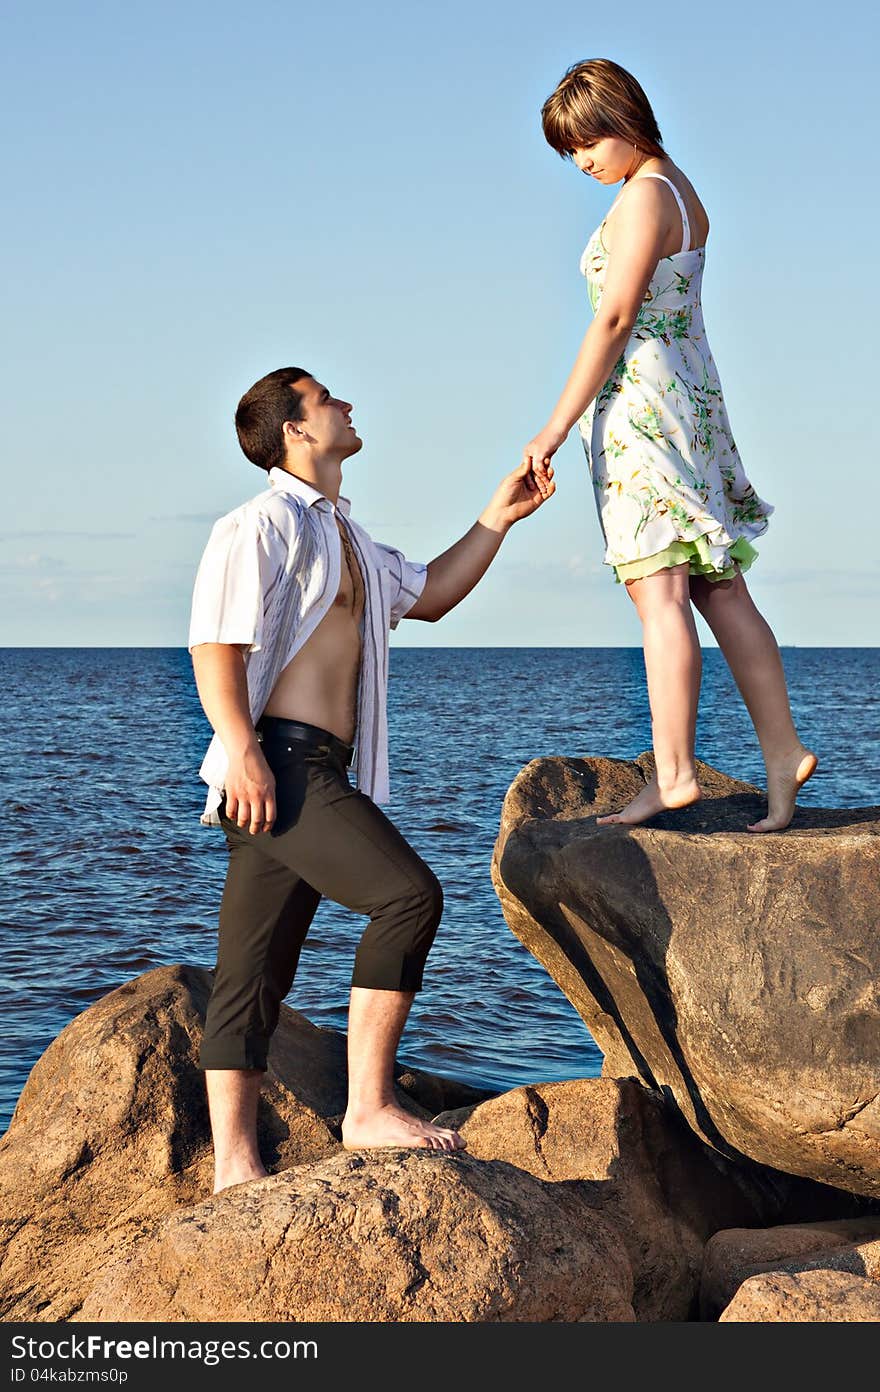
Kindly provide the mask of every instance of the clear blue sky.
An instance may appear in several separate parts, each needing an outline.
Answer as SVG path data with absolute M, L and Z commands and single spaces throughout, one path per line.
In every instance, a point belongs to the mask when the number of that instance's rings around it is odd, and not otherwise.
M 750 582 L 783 644 L 879 644 L 877 333 L 877 58 L 880 29 L 875 5 L 763 4 L 690 6 L 503 3 L 386 4 L 196 3 L 30 3 L 5 5 L 0 97 L 4 124 L 5 322 L 2 644 L 185 644 L 192 577 L 212 519 L 261 488 L 263 476 L 239 454 L 231 422 L 238 395 L 268 369 L 301 363 L 352 402 L 366 449 L 348 465 L 345 489 L 373 534 L 426 561 L 466 529 L 553 404 L 589 317 L 578 254 L 613 195 L 558 159 L 542 140 L 538 109 L 566 66 L 582 57 L 611 56 L 636 73 L 652 100 L 669 152 L 697 185 L 712 219 L 704 297 L 708 328 L 740 450 L 756 488 L 777 507 Z M 601 564 L 601 539 L 577 435 L 558 454 L 558 494 L 536 519 L 515 529 L 482 587 L 441 625 L 402 624 L 398 643 L 632 645 L 640 640 L 632 607 Z

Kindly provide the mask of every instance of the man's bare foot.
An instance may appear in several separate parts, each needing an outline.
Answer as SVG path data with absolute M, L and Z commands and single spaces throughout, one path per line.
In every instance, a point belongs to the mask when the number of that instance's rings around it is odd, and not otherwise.
M 781 830 L 788 826 L 793 816 L 798 791 L 815 771 L 819 761 L 813 752 L 800 745 L 792 753 L 767 765 L 768 801 L 768 814 L 764 819 L 746 827 L 751 832 L 767 832 Z
M 244 1183 L 268 1177 L 268 1171 L 260 1164 L 252 1162 L 240 1162 L 227 1165 L 215 1171 L 215 1183 L 213 1193 L 216 1194 L 233 1185 Z
M 388 1103 L 383 1106 L 372 1110 L 347 1111 L 342 1123 L 343 1146 L 348 1149 L 409 1147 L 445 1151 L 466 1149 L 465 1140 L 454 1130 L 443 1128 L 417 1118 L 393 1103 Z
M 701 796 L 700 788 L 695 778 L 691 777 L 683 779 L 669 788 L 660 789 L 655 775 L 627 806 L 619 812 L 597 818 L 597 825 L 619 824 L 632 825 L 641 823 L 664 811 L 687 806 L 699 800 Z

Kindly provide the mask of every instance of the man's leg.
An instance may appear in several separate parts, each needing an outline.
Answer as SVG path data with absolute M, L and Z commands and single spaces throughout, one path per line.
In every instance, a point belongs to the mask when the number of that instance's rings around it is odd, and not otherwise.
M 336 757 L 313 752 L 304 760 L 308 778 L 308 794 L 300 799 L 296 819 L 286 813 L 284 796 L 279 792 L 279 815 L 274 832 L 263 841 L 264 852 L 304 878 L 321 895 L 370 918 L 355 958 L 349 1036 L 350 1081 L 349 1106 L 342 1128 L 346 1146 L 405 1146 L 452 1149 L 463 1145 L 457 1134 L 414 1117 L 397 1104 L 393 1087 L 393 1067 L 396 1048 L 415 992 L 421 989 L 423 968 L 442 914 L 442 891 L 436 877 L 380 809 L 349 783 L 345 767 Z
M 258 1102 L 263 1074 L 261 1070 L 224 1069 L 205 1071 L 215 1159 L 214 1194 L 232 1185 L 266 1177 L 267 1173 L 259 1154 L 256 1129 Z
M 267 1173 L 258 1152 L 256 1123 L 261 1080 L 265 1070 L 270 1037 L 276 1025 L 281 1002 L 290 990 L 302 945 L 321 896 L 297 874 L 265 854 L 265 840 L 225 822 L 230 858 L 221 907 L 218 958 L 201 1048 L 200 1063 L 205 1072 L 215 1156 L 215 1193 L 231 1185 L 265 1177 Z
M 347 1149 L 397 1146 L 449 1150 L 464 1149 L 464 1142 L 456 1131 L 425 1123 L 402 1111 L 394 1095 L 393 1068 L 397 1048 L 415 993 L 353 987 L 351 992 L 348 1041 L 349 1101 L 342 1127 L 343 1141 Z

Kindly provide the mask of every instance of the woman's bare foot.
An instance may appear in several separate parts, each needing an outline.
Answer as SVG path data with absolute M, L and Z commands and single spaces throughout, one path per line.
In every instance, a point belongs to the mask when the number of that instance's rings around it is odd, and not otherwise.
M 268 1172 L 261 1163 L 249 1162 L 231 1163 L 221 1169 L 215 1169 L 215 1181 L 213 1193 L 216 1194 L 231 1186 L 268 1177 Z
M 689 777 L 661 790 L 655 775 L 626 807 L 618 813 L 597 817 L 597 825 L 618 824 L 632 825 L 641 823 L 664 811 L 687 806 L 699 800 L 702 796 L 696 778 Z
M 751 832 L 767 832 L 781 830 L 788 826 L 793 816 L 798 791 L 815 771 L 818 765 L 817 756 L 800 744 L 792 753 L 767 764 L 768 814 L 764 819 L 746 827 Z
M 393 1103 L 388 1103 L 374 1110 L 347 1111 L 342 1123 L 343 1146 L 347 1149 L 412 1147 L 443 1151 L 466 1149 L 465 1140 L 454 1130 L 440 1127 L 415 1117 Z

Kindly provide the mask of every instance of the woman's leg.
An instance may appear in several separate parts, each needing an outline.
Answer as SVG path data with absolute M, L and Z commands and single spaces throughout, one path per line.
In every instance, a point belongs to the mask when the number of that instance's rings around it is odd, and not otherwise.
M 768 815 L 747 829 L 762 832 L 784 829 L 792 819 L 798 790 L 817 768 L 817 757 L 800 742 L 792 719 L 781 656 L 772 631 L 755 606 L 741 573 L 731 580 L 711 582 L 702 577 L 691 578 L 691 596 L 695 606 L 708 623 L 731 670 L 758 735 L 767 773 Z
M 700 799 L 694 760 L 695 727 L 701 676 L 701 654 L 690 601 L 687 563 L 627 583 L 628 594 L 636 605 L 643 628 L 644 651 L 652 725 L 656 772 L 654 778 L 621 812 L 596 819 L 599 824 L 615 823 L 634 824 L 644 821 L 663 810 L 685 806 Z

